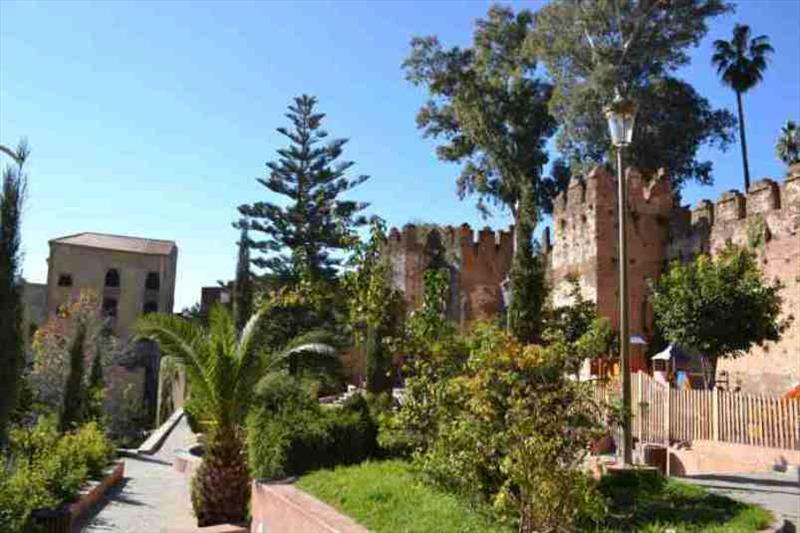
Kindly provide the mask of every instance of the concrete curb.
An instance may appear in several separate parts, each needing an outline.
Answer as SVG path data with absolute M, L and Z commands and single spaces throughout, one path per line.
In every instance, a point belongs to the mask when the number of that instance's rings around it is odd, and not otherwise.
M 252 484 L 251 509 L 252 518 L 251 525 L 251 533 L 265 533 L 278 531 L 282 533 L 368 533 L 368 530 L 349 517 L 340 513 L 336 509 L 301 490 L 285 480 L 276 482 L 261 482 L 255 479 Z
M 184 414 L 183 408 L 179 408 L 155 431 L 147 439 L 136 451 L 138 454 L 153 455 L 159 450 L 164 441 Z

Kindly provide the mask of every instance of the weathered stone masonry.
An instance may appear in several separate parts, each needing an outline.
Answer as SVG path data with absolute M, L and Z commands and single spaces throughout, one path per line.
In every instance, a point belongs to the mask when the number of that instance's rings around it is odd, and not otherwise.
M 496 317 L 504 309 L 500 285 L 510 269 L 513 252 L 513 227 L 506 231 L 495 232 L 488 228 L 478 231 L 477 236 L 468 224 L 457 227 L 448 226 L 440 229 L 439 234 L 449 262 L 452 266 L 452 280 L 450 309 L 451 319 L 462 325 L 476 320 Z M 423 292 L 423 274 L 430 260 L 426 252 L 426 243 L 429 247 L 433 232 L 408 224 L 400 231 L 392 229 L 389 236 L 388 249 L 392 263 L 394 285 L 403 290 L 408 308 L 413 309 L 421 304 Z

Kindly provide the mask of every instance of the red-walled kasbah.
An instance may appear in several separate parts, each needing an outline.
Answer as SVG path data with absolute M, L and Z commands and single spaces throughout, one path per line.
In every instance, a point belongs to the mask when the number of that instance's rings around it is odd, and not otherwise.
M 704 200 L 693 208 L 678 206 L 666 179 L 644 180 L 636 171 L 628 171 L 628 226 L 630 313 L 631 334 L 650 339 L 653 333 L 652 312 L 647 301 L 648 282 L 658 277 L 671 260 L 689 261 L 699 253 L 715 254 L 729 243 L 754 248 L 766 278 L 783 282 L 783 315 L 795 317 L 779 342 L 755 348 L 742 358 L 722 360 L 719 366 L 720 377 L 727 376 L 729 387 L 740 387 L 745 392 L 778 395 L 800 381 L 800 165 L 794 165 L 781 184 L 766 178 L 753 184 L 746 195 L 734 190 L 725 193 L 715 202 Z M 582 179 L 573 178 L 567 191 L 556 198 L 553 216 L 554 239 L 547 228 L 542 243 L 548 259 L 553 305 L 567 304 L 568 275 L 577 275 L 584 295 L 597 303 L 599 312 L 616 326 L 618 321 L 617 276 L 617 179 L 606 169 L 599 166 Z M 451 318 L 461 324 L 497 316 L 504 308 L 501 284 L 509 271 L 513 250 L 513 229 L 496 233 L 487 228 L 476 233 L 468 226 L 440 228 L 441 239 L 453 270 Z M 421 302 L 422 277 L 427 261 L 426 245 L 431 246 L 431 228 L 408 225 L 401 230 L 391 230 L 388 249 L 392 259 L 395 285 L 404 290 L 409 307 L 414 308 Z M 644 366 L 643 349 L 634 350 L 633 367 Z

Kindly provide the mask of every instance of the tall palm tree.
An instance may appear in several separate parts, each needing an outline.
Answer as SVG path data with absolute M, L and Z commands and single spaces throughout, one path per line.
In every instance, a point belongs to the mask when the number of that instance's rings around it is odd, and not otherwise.
M 716 65 L 718 74 L 722 77 L 723 82 L 736 92 L 745 184 L 745 191 L 750 187 L 750 178 L 747 154 L 742 95 L 762 81 L 767 64 L 767 54 L 774 52 L 767 36 L 763 35 L 750 39 L 750 26 L 736 24 L 733 31 L 732 41 L 716 40 L 713 45 L 715 52 L 712 57 L 712 64 Z
M 782 127 L 780 135 L 776 144 L 776 153 L 779 159 L 790 166 L 795 164 L 800 163 L 800 129 L 795 122 L 790 120 Z
M 199 422 L 208 439 L 203 462 L 192 481 L 192 503 L 200 526 L 224 523 L 237 523 L 245 520 L 249 498 L 249 478 L 244 445 L 243 422 L 253 396 L 254 385 L 263 374 L 270 361 L 262 355 L 256 340 L 256 333 L 264 315 L 260 312 L 253 315 L 239 335 L 230 312 L 220 305 L 211 310 L 208 329 L 175 315 L 149 314 L 139 319 L 135 327 L 138 337 L 152 339 L 159 344 L 163 356 L 179 364 L 186 373 Z

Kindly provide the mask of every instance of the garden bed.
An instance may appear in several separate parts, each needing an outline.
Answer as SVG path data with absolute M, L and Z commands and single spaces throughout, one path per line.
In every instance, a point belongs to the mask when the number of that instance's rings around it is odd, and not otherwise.
M 512 527 L 498 523 L 470 508 L 454 496 L 424 484 L 414 474 L 409 464 L 401 461 L 365 462 L 359 465 L 319 471 L 301 477 L 297 483 L 298 487 L 326 502 L 375 532 L 409 532 L 448 531 L 459 532 L 512 531 Z M 651 473 L 637 474 L 607 476 L 600 483 L 600 491 L 608 500 L 608 515 L 603 523 L 587 525 L 588 529 L 602 531 L 642 531 L 755 532 L 768 528 L 773 521 L 772 514 L 759 507 L 738 502 L 726 497 L 710 493 L 701 488 Z
M 511 530 L 470 509 L 453 496 L 424 484 L 415 478 L 408 464 L 400 461 L 384 461 L 380 462 L 368 462 L 348 467 L 338 467 L 334 470 L 321 470 L 301 477 L 296 484 L 299 488 L 317 497 L 376 533 L 387 532 L 457 532 L 461 533 Z

